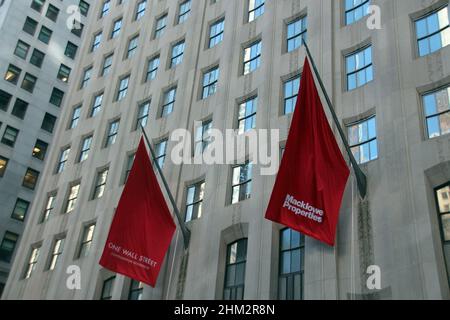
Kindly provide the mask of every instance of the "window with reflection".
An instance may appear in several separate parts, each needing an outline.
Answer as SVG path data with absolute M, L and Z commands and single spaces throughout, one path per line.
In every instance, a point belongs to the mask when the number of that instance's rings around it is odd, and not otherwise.
M 376 117 L 374 116 L 372 117 L 353 124 L 348 127 L 348 134 L 350 147 L 353 154 L 357 162 L 361 164 L 377 159 L 378 157 L 377 133 L 376 126 Z
M 299 300 L 303 299 L 304 268 L 305 246 L 305 236 L 296 231 L 288 228 L 280 231 L 280 257 L 279 274 L 278 297 L 281 300 Z
M 246 262 L 247 254 L 247 239 L 242 239 L 231 244 L 227 248 L 226 266 L 225 275 L 225 281 L 223 297 L 224 300 L 243 300 L 244 296 L 245 282 Z
M 430 13 L 416 20 L 415 22 L 418 51 L 420 57 L 433 53 L 450 44 L 450 32 L 449 21 L 448 4 L 446 6 L 436 11 Z
M 429 139 L 435 138 L 450 133 L 450 86 L 445 87 L 447 88 L 440 89 L 436 91 L 423 95 L 422 99 L 423 99 L 424 112 L 426 120 L 426 127 L 427 131 L 426 133 Z

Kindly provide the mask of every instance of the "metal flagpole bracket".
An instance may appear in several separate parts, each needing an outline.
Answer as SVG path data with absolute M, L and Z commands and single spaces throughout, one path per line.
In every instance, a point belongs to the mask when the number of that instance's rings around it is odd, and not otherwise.
M 357 180 L 358 189 L 361 197 L 364 199 L 367 193 L 367 180 L 366 176 L 363 172 L 355 159 L 343 130 L 340 124 L 333 105 L 328 95 L 315 63 L 308 46 L 305 40 L 302 39 L 304 45 L 309 59 L 317 79 L 321 88 L 334 121 L 336 125 L 345 148 L 348 155 L 353 169 Z
M 143 133 L 146 142 L 151 154 L 152 159 L 155 165 L 163 183 L 176 216 L 182 233 L 183 234 L 184 244 L 185 249 L 187 250 L 189 246 L 190 236 L 190 232 L 181 216 L 177 206 L 174 198 L 170 190 L 166 179 L 159 164 L 156 160 L 156 156 L 152 146 L 144 128 L 140 122 L 140 127 Z

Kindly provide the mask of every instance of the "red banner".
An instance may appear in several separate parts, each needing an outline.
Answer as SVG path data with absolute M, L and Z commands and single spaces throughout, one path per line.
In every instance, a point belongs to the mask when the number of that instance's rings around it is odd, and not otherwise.
M 280 168 L 266 214 L 266 218 L 275 222 L 285 225 L 306 235 L 312 237 L 329 245 L 334 246 L 339 213 L 343 195 L 349 175 L 349 169 L 341 153 L 327 119 L 317 90 L 308 59 L 305 60 L 299 93 L 287 142 Z
M 113 220 L 100 263 L 105 268 L 149 285 L 153 287 L 155 286 L 160 269 L 176 228 L 153 170 L 143 139 L 141 139 L 131 171 L 124 189 L 116 212 Z

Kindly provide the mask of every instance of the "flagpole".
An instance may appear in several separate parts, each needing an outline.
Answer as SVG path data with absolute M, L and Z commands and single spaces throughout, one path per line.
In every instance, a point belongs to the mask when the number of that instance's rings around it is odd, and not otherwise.
M 357 180 L 358 188 L 360 194 L 363 199 L 366 197 L 367 191 L 367 180 L 366 176 L 362 171 L 355 159 L 343 130 L 340 124 L 337 116 L 334 110 L 334 107 L 328 95 L 319 73 L 306 41 L 302 39 L 304 45 L 315 74 L 319 83 L 326 100 L 328 106 L 338 130 L 351 163 Z
M 182 232 L 184 241 L 184 246 L 186 250 L 189 245 L 190 236 L 190 232 L 186 226 L 184 221 L 181 216 L 173 196 L 170 190 L 166 179 L 159 164 L 156 160 L 156 156 L 149 139 L 142 124 L 140 122 L 140 126 L 148 146 L 154 163 L 160 176 L 163 183 L 176 216 Z

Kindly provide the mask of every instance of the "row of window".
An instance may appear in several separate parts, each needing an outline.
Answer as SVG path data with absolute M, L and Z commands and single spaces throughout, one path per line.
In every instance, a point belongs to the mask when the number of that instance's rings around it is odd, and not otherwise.
M 305 250 L 304 252 L 305 240 L 303 235 L 290 229 L 285 229 L 280 232 L 278 298 L 282 300 L 303 299 L 303 293 Z M 226 255 L 225 274 L 223 294 L 223 300 L 240 300 L 244 298 L 245 280 L 247 253 L 247 239 L 242 239 L 228 245 Z M 90 223 L 83 226 L 76 251 L 75 258 L 83 258 L 89 254 L 94 237 L 95 223 Z M 50 271 L 55 269 L 63 253 L 66 233 L 55 236 L 44 269 Z M 10 261 L 19 236 L 8 231 L 4 235 L 0 248 L 0 261 Z M 40 256 L 42 243 L 32 245 L 29 256 L 23 271 L 23 279 L 29 279 L 35 270 Z M 103 281 L 100 300 L 111 300 L 115 275 Z M 128 298 L 132 300 L 138 300 L 142 299 L 143 284 L 132 279 Z
M 280 231 L 278 299 L 303 299 L 305 248 L 305 240 L 303 235 L 290 229 L 285 229 Z M 247 239 L 242 239 L 228 245 L 226 254 L 225 275 L 223 293 L 223 299 L 230 300 L 244 299 L 247 252 Z M 450 256 L 449 252 L 450 236 L 450 182 L 435 190 L 441 235 L 448 273 L 450 282 Z M 88 255 L 94 237 L 95 223 L 90 223 L 83 226 L 75 258 L 81 258 Z M 18 240 L 19 235 L 6 231 L 0 246 L 0 261 L 10 261 Z M 46 264 L 46 270 L 54 270 L 63 251 L 65 238 L 65 233 L 55 237 Z M 40 253 L 41 244 L 33 245 L 23 272 L 23 278 L 29 278 L 35 269 Z M 129 299 L 142 299 L 143 284 L 132 280 L 129 293 Z M 199 191 L 188 189 L 188 205 L 192 208 L 196 207 L 204 187 L 204 183 Z M 104 281 L 102 288 L 101 299 L 110 299 L 115 276 Z
M 191 9 L 191 0 L 185 0 L 179 4 L 177 16 L 176 23 L 180 24 L 187 20 L 189 16 Z M 134 21 L 140 20 L 145 14 L 147 5 L 147 0 L 141 0 L 136 3 L 135 11 L 133 17 Z M 111 0 L 104 0 L 100 9 L 99 15 L 99 19 L 103 18 L 110 12 L 111 4 Z M 120 5 L 124 2 L 119 0 L 117 5 Z
M 366 84 L 374 79 L 374 73 L 372 53 L 372 46 L 369 44 L 345 56 L 346 89 L 349 91 L 353 90 Z M 261 49 L 262 41 L 258 40 L 244 48 L 243 55 L 242 74 L 248 74 L 259 68 L 261 61 Z M 302 43 L 301 39 L 306 38 L 306 16 L 292 22 L 287 25 L 287 46 L 288 50 L 296 50 Z M 217 91 L 219 72 L 218 67 L 214 67 L 203 74 L 203 89 L 201 98 L 206 98 Z M 185 43 L 184 39 L 173 44 L 170 53 L 170 67 L 174 67 L 182 62 L 184 53 Z M 160 55 L 155 55 L 148 60 L 147 64 L 145 80 L 148 81 L 155 78 L 160 64 Z M 214 23 L 210 28 L 210 43 L 217 44 L 223 37 L 224 18 Z M 130 79 L 130 74 L 120 77 L 116 94 L 114 100 L 119 101 L 126 97 L 128 87 Z M 138 35 L 129 40 L 126 53 L 127 58 L 133 56 L 138 47 Z M 105 56 L 101 73 L 102 76 L 107 75 L 112 65 L 113 54 Z M 81 81 L 80 88 L 85 88 L 91 79 L 93 66 L 86 68 Z M 435 16 L 446 22 L 447 27 L 448 27 L 448 8 L 444 7 L 435 14 L 428 17 Z M 99 46 L 99 35 L 95 35 L 92 47 L 93 49 Z M 170 107 L 166 112 L 164 107 L 161 117 L 171 113 L 172 109 Z M 292 106 L 288 106 L 285 113 L 292 111 Z M 417 41 L 423 41 L 423 38 Z M 444 41 L 442 45 L 447 44 Z M 450 30 L 449 28 L 443 30 Z

